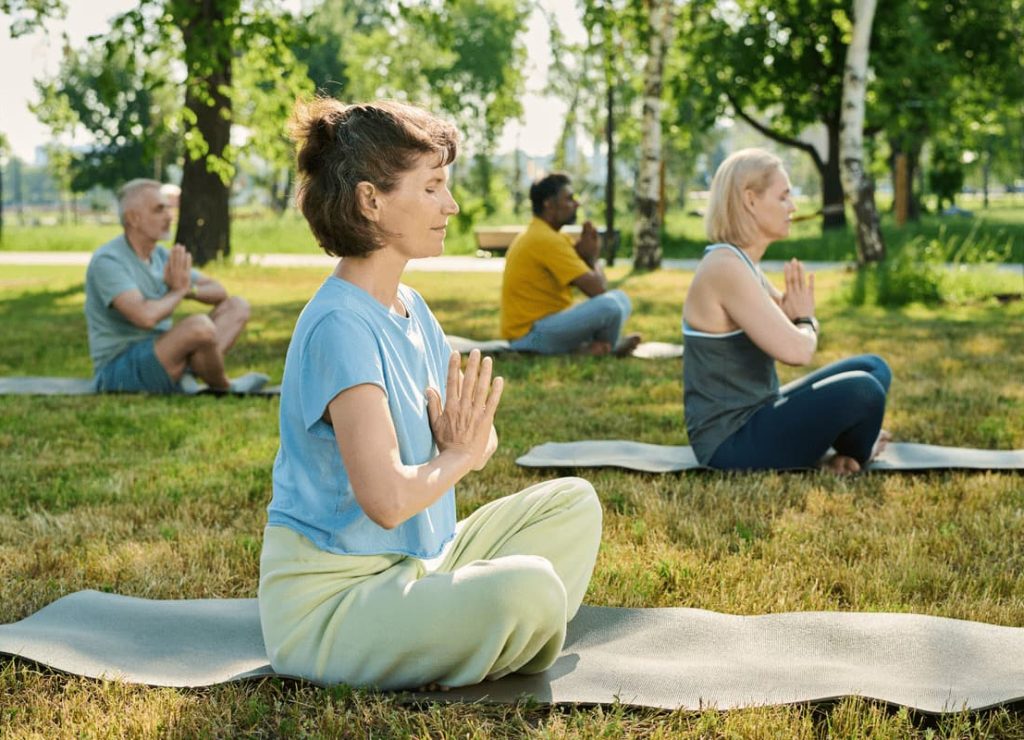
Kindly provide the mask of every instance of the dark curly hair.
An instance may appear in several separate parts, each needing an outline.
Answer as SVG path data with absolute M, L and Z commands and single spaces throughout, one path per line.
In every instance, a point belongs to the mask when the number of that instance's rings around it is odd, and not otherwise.
M 448 166 L 457 156 L 459 135 L 454 126 L 417 107 L 391 101 L 381 101 L 348 105 L 331 98 L 319 98 L 312 101 L 297 104 L 290 126 L 291 135 L 297 146 L 297 202 L 321 248 L 328 254 L 339 257 L 364 256 L 383 246 L 384 233 L 361 213 L 356 194 L 357 185 L 365 180 L 384 192 L 393 191 L 403 173 L 412 169 L 417 158 L 426 154 L 436 154 L 439 166 Z
M 543 214 L 544 205 L 547 200 L 558 195 L 563 188 L 571 183 L 569 176 L 563 173 L 553 173 L 532 184 L 529 192 L 533 213 L 538 216 Z

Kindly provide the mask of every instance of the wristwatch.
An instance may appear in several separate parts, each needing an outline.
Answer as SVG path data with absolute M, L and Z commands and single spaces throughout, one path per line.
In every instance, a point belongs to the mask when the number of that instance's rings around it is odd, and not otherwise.
M 812 330 L 817 334 L 819 333 L 819 324 L 816 318 L 812 316 L 803 316 L 792 319 L 792 323 L 797 326 L 802 325 L 806 325 L 811 326 Z

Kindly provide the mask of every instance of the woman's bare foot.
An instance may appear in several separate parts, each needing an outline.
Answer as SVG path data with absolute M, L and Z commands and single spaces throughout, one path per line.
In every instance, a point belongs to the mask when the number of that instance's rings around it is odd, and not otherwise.
M 821 463 L 821 469 L 839 475 L 850 475 L 860 472 L 861 466 L 854 458 L 838 454 L 836 454 Z
M 641 343 L 642 339 L 641 335 L 637 334 L 632 334 L 626 336 L 621 339 L 617 347 L 615 348 L 614 353 L 617 357 L 626 357 L 632 355 L 637 346 Z
M 892 435 L 887 430 L 881 429 L 871 452 L 870 460 L 874 460 L 885 449 L 887 445 L 892 439 Z

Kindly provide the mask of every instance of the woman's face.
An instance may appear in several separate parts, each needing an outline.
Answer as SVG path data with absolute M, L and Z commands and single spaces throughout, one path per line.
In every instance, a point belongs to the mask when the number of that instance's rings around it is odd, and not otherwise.
M 447 187 L 447 167 L 437 166 L 437 156 L 424 155 L 417 160 L 415 166 L 401 176 L 396 187 L 389 193 L 380 193 L 382 208 L 378 225 L 385 234 L 384 239 L 386 245 L 396 249 L 409 259 L 440 255 L 443 249 L 448 217 L 459 213 L 459 208 Z
M 773 173 L 766 189 L 759 194 L 749 189 L 746 194 L 747 202 L 754 220 L 763 237 L 769 242 L 789 236 L 792 213 L 796 210 L 792 200 L 789 178 L 783 170 L 777 168 Z

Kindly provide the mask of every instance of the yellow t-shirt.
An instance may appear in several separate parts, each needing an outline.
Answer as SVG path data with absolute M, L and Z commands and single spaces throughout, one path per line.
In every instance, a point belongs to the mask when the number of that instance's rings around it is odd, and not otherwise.
M 570 283 L 590 271 L 590 266 L 576 253 L 572 240 L 566 235 L 556 231 L 542 219 L 534 217 L 524 232 L 515 238 L 507 251 L 502 286 L 501 309 L 501 336 L 511 341 L 527 334 L 535 321 L 573 305 Z

